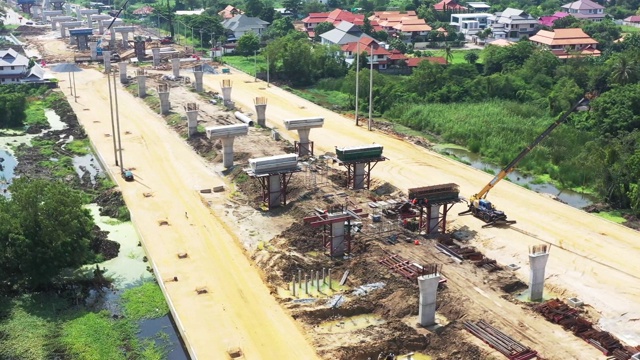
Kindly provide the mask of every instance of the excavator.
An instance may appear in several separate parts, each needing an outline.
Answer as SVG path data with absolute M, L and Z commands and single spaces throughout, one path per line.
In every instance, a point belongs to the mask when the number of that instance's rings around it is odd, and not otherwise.
M 530 144 L 526 147 L 507 165 L 479 192 L 471 196 L 468 202 L 469 209 L 458 214 L 463 215 L 471 214 L 487 223 L 481 227 L 485 228 L 496 225 L 506 225 L 515 224 L 516 220 L 507 220 L 507 215 L 502 211 L 497 209 L 486 197 L 489 191 L 500 181 L 505 178 L 528 153 L 543 140 L 559 125 L 565 122 L 571 113 L 584 106 L 588 101 L 594 97 L 592 94 L 587 94 L 573 105 L 571 109 L 563 114 L 558 120 L 553 123 L 540 135 Z

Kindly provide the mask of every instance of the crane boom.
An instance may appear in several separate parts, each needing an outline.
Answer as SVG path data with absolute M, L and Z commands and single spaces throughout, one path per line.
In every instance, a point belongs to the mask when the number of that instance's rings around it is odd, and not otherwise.
M 566 112 L 557 120 L 553 123 L 530 144 L 521 151 L 516 158 L 515 158 L 507 165 L 479 192 L 472 197 L 476 199 L 485 198 L 489 191 L 500 181 L 506 177 L 509 173 L 513 171 L 518 163 L 536 146 L 544 139 L 559 125 L 565 122 L 571 113 L 572 113 L 588 98 L 584 97 L 575 103 L 571 109 Z

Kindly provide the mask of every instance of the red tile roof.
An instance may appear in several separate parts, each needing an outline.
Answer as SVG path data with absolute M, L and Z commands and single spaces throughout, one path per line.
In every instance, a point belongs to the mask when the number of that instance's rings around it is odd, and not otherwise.
M 446 59 L 443 57 L 418 57 L 420 58 L 413 57 L 415 58 L 411 58 L 407 59 L 407 66 L 410 67 L 417 67 L 421 62 L 426 61 L 433 63 L 445 65 L 447 64 Z
M 636 15 L 634 16 L 630 16 L 624 19 L 624 21 L 629 22 L 636 23 L 640 23 L 640 16 Z
M 455 10 L 466 10 L 467 8 L 458 4 L 455 0 L 442 0 L 442 1 L 434 5 L 433 6 L 436 11 Z
M 384 55 L 388 56 L 392 54 L 387 50 L 380 46 L 374 41 L 373 44 L 373 55 Z M 358 52 L 358 42 L 352 42 L 344 45 L 340 48 L 344 52 Z M 365 52 L 368 56 L 372 47 L 363 45 L 361 41 L 359 48 L 360 53 Z

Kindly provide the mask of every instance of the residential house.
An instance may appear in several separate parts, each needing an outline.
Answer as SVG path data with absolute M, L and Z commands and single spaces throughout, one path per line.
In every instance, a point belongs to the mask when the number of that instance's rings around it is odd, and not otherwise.
M 395 30 L 397 35 L 399 35 L 408 42 L 420 36 L 422 37 L 427 36 L 432 29 L 423 19 L 417 19 L 415 20 L 411 20 L 394 25 L 393 29 Z
M 553 26 L 556 20 L 563 18 L 570 15 L 571 14 L 569 14 L 565 12 L 557 12 L 552 15 L 544 16 L 540 17 L 539 22 L 540 24 L 544 26 L 551 27 Z
M 601 52 L 597 48 L 598 42 L 590 37 L 580 28 L 572 28 L 570 29 L 556 29 L 553 31 L 540 30 L 537 34 L 529 38 L 531 42 L 548 49 L 556 56 L 561 59 L 586 56 L 600 56 Z
M 395 34 L 398 31 L 393 27 L 402 23 L 419 23 L 426 24 L 423 19 L 419 19 L 414 11 L 382 11 L 380 12 L 376 12 L 368 18 L 371 23 L 376 23 L 380 30 L 384 30 L 391 35 Z
M 467 8 L 459 4 L 454 0 L 443 0 L 438 3 L 433 5 L 434 10 L 437 11 L 449 11 L 458 12 L 467 10 Z
M 331 30 L 320 35 L 321 40 L 321 44 L 328 45 L 342 45 L 358 41 L 363 37 L 368 38 L 372 38 L 368 35 L 363 33 L 359 27 L 352 23 L 346 21 L 342 21 L 338 26 Z
M 640 16 L 636 15 L 632 16 L 630 16 L 624 19 L 623 22 L 624 25 L 639 27 L 640 27 Z
M 467 2 L 467 6 L 470 11 L 479 13 L 483 12 L 487 12 L 489 11 L 491 6 L 484 2 Z
M 222 17 L 223 20 L 230 19 L 237 15 L 240 15 L 245 13 L 241 10 L 231 5 L 227 5 L 224 9 L 218 12 L 218 15 Z
M 573 2 L 569 3 L 562 6 L 563 10 L 573 16 L 579 19 L 587 19 L 593 21 L 602 21 L 605 17 L 604 10 L 604 6 L 601 5 L 590 0 L 580 0 Z
M 468 13 L 466 14 L 451 14 L 451 20 L 450 25 L 456 27 L 456 31 L 462 33 L 466 35 L 474 35 L 488 27 L 491 23 L 489 19 L 493 19 L 493 15 L 488 13 Z
M 27 74 L 29 62 L 29 58 L 10 48 L 11 49 L 0 50 L 0 84 L 19 83 Z
M 338 26 L 343 21 L 345 21 L 353 24 L 359 26 L 363 25 L 365 15 L 361 14 L 354 14 L 348 11 L 339 9 L 336 9 L 330 12 L 316 13 L 311 13 L 305 18 L 302 21 L 305 30 L 310 38 L 314 38 L 315 34 L 314 30 L 317 25 L 324 22 L 332 23 L 334 26 Z M 376 21 L 370 21 L 373 28 L 377 31 L 381 29 Z
M 241 14 L 225 20 L 222 23 L 223 28 L 228 30 L 234 34 L 228 37 L 229 42 L 233 42 L 236 41 L 245 34 L 249 32 L 252 32 L 258 35 L 262 34 L 266 30 L 269 23 L 260 19 L 256 17 L 251 17 Z
M 364 52 L 368 58 L 368 64 L 373 64 L 374 69 L 384 70 L 389 66 L 391 62 L 390 58 L 393 54 L 387 50 L 371 37 L 361 37 L 359 40 L 342 45 L 341 49 L 347 63 L 353 64 L 356 59 L 358 51 L 362 56 Z
M 51 77 L 51 76 L 47 75 L 44 70 L 40 65 L 36 63 L 31 68 L 26 75 L 21 81 L 23 82 L 30 83 L 37 82 L 50 81 Z
M 530 36 L 538 30 L 538 19 L 522 10 L 512 8 L 508 8 L 501 12 L 495 13 L 494 17 L 489 19 L 491 26 L 493 37 L 498 38 L 519 39 L 525 36 Z

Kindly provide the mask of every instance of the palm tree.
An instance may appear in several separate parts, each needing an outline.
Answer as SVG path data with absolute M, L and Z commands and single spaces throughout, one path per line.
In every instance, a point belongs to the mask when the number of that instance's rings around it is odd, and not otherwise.
M 614 63 L 612 69 L 611 78 L 615 84 L 624 85 L 628 84 L 632 82 L 636 79 L 638 72 L 638 66 L 637 61 L 633 60 L 629 60 L 628 56 L 619 56 Z
M 445 58 L 446 62 L 447 65 L 451 63 L 453 59 L 453 53 L 450 46 L 448 45 L 447 45 L 444 50 L 445 54 Z

